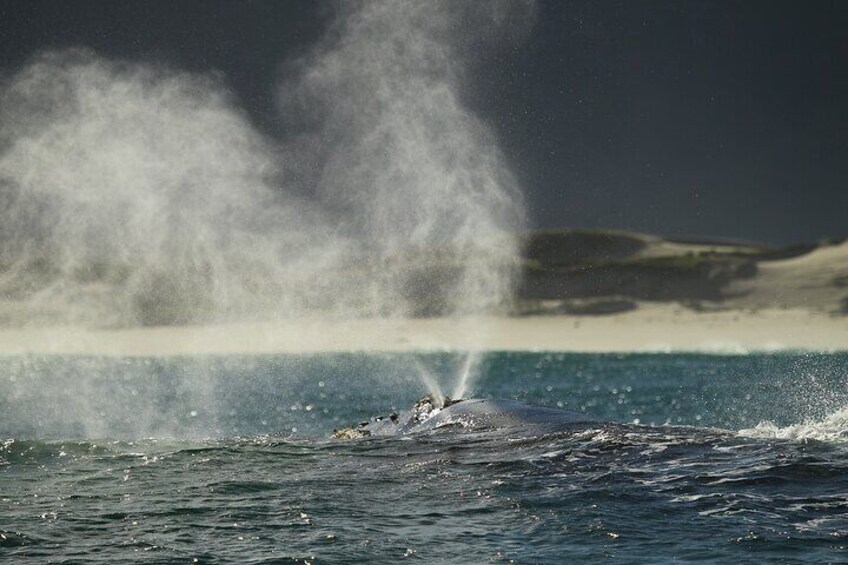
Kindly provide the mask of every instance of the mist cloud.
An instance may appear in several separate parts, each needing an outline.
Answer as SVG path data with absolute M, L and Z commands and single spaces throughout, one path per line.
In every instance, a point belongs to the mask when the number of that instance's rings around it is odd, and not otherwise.
M 342 5 L 326 35 L 307 56 L 283 66 L 279 93 L 281 119 L 290 126 L 289 137 L 281 144 L 258 133 L 220 79 L 147 64 L 108 61 L 85 49 L 44 52 L 4 82 L 0 96 L 0 315 L 6 324 L 54 323 L 113 326 L 197 323 L 301 315 L 401 315 L 486 312 L 504 303 L 510 291 L 523 216 L 521 195 L 490 130 L 464 107 L 461 97 L 465 66 L 478 43 L 527 24 L 527 13 L 514 26 L 504 22 L 504 3 L 375 2 Z

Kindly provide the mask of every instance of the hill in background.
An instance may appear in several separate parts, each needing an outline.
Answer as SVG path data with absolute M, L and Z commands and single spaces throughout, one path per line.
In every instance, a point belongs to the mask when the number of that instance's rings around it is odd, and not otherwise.
M 527 236 L 522 263 L 522 273 L 514 313 L 519 315 L 536 314 L 612 314 L 637 308 L 640 302 L 675 302 L 696 310 L 799 308 L 838 315 L 848 314 L 848 242 L 843 240 L 781 248 L 723 241 L 683 241 L 627 232 L 595 230 L 534 231 Z
M 0 266 L 0 327 L 71 325 L 101 328 L 152 326 L 193 326 L 236 321 L 291 319 L 313 316 L 332 318 L 431 318 L 467 313 L 461 309 L 469 297 L 457 294 L 469 272 L 469 262 L 477 257 L 447 249 L 416 249 L 379 260 L 357 255 L 332 268 L 290 269 L 286 279 L 271 271 L 258 269 L 238 271 L 241 303 L 229 295 L 229 302 L 214 294 L 219 285 L 212 270 L 199 267 L 185 272 L 145 271 L 144 284 L 132 286 L 132 263 L 93 263 L 67 273 L 43 260 Z M 848 316 L 848 241 L 828 241 L 785 248 L 771 248 L 753 244 L 723 241 L 682 241 L 628 232 L 597 230 L 533 231 L 524 237 L 515 294 L 508 303 L 492 303 L 498 314 L 512 316 L 545 315 L 603 315 L 627 312 L 649 304 L 669 303 L 696 311 L 753 311 L 769 309 L 797 309 L 837 316 Z M 479 257 L 480 273 L 486 274 L 487 257 Z M 369 288 L 373 292 L 350 292 Z

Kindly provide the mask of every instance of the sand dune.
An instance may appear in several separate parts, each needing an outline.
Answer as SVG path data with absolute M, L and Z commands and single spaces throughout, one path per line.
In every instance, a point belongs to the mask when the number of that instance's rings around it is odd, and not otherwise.
M 750 279 L 735 281 L 728 286 L 728 294 L 733 297 L 727 300 L 729 305 L 736 308 L 766 308 L 778 305 L 788 308 L 802 308 L 814 311 L 848 314 L 848 240 L 839 244 L 820 247 L 806 254 L 782 260 L 759 262 L 757 276 Z

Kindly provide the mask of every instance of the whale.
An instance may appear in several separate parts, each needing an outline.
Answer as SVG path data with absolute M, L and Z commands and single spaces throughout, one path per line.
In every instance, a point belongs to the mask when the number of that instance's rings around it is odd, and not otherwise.
M 371 437 L 401 436 L 418 434 L 446 429 L 458 429 L 476 431 L 494 430 L 531 432 L 535 433 L 588 427 L 601 424 L 602 420 L 577 412 L 556 408 L 529 405 L 516 400 L 500 399 L 465 399 L 455 400 L 445 397 L 438 399 L 428 395 L 421 399 L 410 409 L 361 422 L 355 426 L 334 430 L 332 435 L 334 439 L 349 440 Z

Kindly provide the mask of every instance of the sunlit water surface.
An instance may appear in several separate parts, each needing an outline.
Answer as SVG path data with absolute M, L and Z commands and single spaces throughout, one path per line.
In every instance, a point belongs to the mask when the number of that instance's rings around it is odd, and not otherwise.
M 0 439 L 0 520 L 0 561 L 108 563 L 131 561 L 150 563 L 392 562 L 403 559 L 437 562 L 600 562 L 615 558 L 620 562 L 843 562 L 848 552 L 848 354 L 706 355 L 568 355 L 544 353 L 503 353 L 486 356 L 471 392 L 477 397 L 508 398 L 590 414 L 614 423 L 522 429 L 442 429 L 425 435 L 342 442 L 327 439 L 332 429 L 407 407 L 425 392 L 416 368 L 421 365 L 448 391 L 465 358 L 448 353 L 386 356 L 350 355 L 121 359 L 19 357 L 0 359 Z

